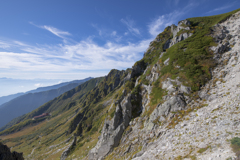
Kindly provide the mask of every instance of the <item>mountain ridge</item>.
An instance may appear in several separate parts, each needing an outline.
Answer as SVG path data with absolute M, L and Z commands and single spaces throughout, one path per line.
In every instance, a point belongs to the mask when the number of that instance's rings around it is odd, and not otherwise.
M 238 155 L 231 147 L 231 139 L 239 135 L 239 130 L 233 129 L 240 125 L 238 121 L 239 113 L 238 109 L 240 103 L 238 99 L 240 94 L 239 85 L 239 47 L 239 36 L 240 14 L 240 9 L 220 15 L 205 17 L 190 18 L 179 22 L 177 26 L 169 26 L 152 41 L 142 60 L 135 63 L 133 67 L 125 71 L 111 70 L 107 76 L 98 81 L 93 78 L 91 88 L 82 93 L 82 88 L 72 90 L 60 96 L 51 102 L 30 113 L 17 124 L 0 133 L 0 138 L 3 143 L 8 144 L 16 150 L 23 152 L 26 159 L 87 159 L 91 160 L 104 159 L 205 159 L 209 156 L 213 159 L 236 159 Z M 32 123 L 31 117 L 44 107 L 52 108 L 53 116 L 35 124 L 23 126 L 27 122 Z M 51 103 L 62 104 L 59 109 Z
M 0 130 L 5 130 L 3 129 L 9 128 L 8 127 L 7 123 L 12 119 L 27 113 L 37 108 L 47 102 L 51 100 L 65 92 L 74 88 L 80 84 L 92 78 L 85 78 L 87 79 L 76 81 L 71 81 L 74 82 L 78 82 L 76 83 L 66 82 L 64 83 L 52 86 L 34 90 L 32 91 L 28 91 L 30 92 L 15 98 L 12 100 L 1 105 L 0 110 Z M 51 90 L 43 91 L 41 92 L 40 90 L 47 90 L 45 89 L 49 89 Z M 53 89 L 56 88 L 58 89 Z
M 72 80 L 74 81 L 65 82 L 58 84 L 53 85 L 44 87 L 39 87 L 36 89 L 25 92 L 22 92 L 18 93 L 5 96 L 0 97 L 0 107 L 1 109 L 1 105 L 7 102 L 8 102 L 13 99 L 25 94 L 32 93 L 40 92 L 49 90 L 54 89 L 56 89 L 62 87 L 71 83 L 80 83 L 83 81 L 81 80 Z M 92 77 L 88 77 L 88 78 L 85 79 L 87 80 L 92 79 Z M 6 78 L 1 78 L 4 79 L 8 79 Z

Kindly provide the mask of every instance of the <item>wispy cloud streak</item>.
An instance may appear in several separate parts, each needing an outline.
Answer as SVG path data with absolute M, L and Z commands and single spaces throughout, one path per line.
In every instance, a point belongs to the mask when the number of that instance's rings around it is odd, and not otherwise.
M 236 5 L 236 2 L 238 1 L 236 1 L 234 2 L 229 5 L 217 8 L 216 8 L 213 10 L 206 12 L 208 13 L 217 12 L 215 11 L 220 11 L 230 8 L 235 5 Z
M 121 22 L 126 25 L 129 31 L 130 32 L 135 35 L 140 35 L 140 32 L 138 28 L 134 27 L 134 21 L 129 18 L 125 18 L 127 19 L 121 19 Z
M 61 38 L 64 38 L 64 36 L 68 36 L 71 35 L 69 32 L 63 31 L 60 30 L 51 26 L 44 25 L 43 27 L 42 25 L 42 28 L 47 30 L 53 34 Z
M 35 26 L 46 30 L 59 37 L 65 39 L 65 36 L 70 36 L 71 34 L 69 32 L 65 31 L 63 31 L 54 27 L 47 25 L 42 25 L 44 26 L 40 25 L 37 25 L 32 22 L 28 22 L 31 24 Z

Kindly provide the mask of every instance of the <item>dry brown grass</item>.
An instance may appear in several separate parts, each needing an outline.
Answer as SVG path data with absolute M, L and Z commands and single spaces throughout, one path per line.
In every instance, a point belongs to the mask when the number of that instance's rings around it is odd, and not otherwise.
M 47 121 L 43 121 L 45 122 L 42 122 L 38 124 L 35 126 L 27 127 L 22 130 L 18 132 L 7 135 L 4 135 L 0 136 L 0 139 L 5 140 L 5 139 L 9 139 L 23 136 L 33 132 L 39 129 L 44 125 L 48 122 Z

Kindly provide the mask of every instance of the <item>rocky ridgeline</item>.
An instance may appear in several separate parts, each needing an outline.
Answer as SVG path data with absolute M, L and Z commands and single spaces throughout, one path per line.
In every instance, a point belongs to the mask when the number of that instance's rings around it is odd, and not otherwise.
M 120 140 L 123 139 L 127 140 L 126 136 L 130 136 L 130 134 L 137 135 L 144 131 L 141 130 L 133 129 L 127 134 L 123 134 L 127 127 L 136 122 L 130 122 L 132 117 L 132 107 L 131 100 L 133 99 L 133 95 L 129 94 L 122 99 L 118 100 L 116 110 L 114 116 L 111 120 L 105 120 L 104 126 L 102 130 L 101 135 L 97 144 L 89 153 L 89 159 L 104 159 L 105 156 L 112 152 L 115 147 L 119 146 Z M 144 126 L 147 133 L 151 131 L 154 127 L 153 121 L 160 117 L 161 119 L 169 115 L 170 112 L 181 110 L 185 108 L 187 99 L 183 94 L 184 92 L 188 93 L 190 90 L 190 88 L 184 86 L 177 80 L 169 80 L 163 83 L 163 88 L 172 93 L 176 93 L 176 96 L 166 96 L 165 98 L 166 102 L 158 106 L 148 120 L 140 118 L 139 117 L 138 121 L 142 121 L 146 120 Z M 191 22 L 184 20 L 179 22 L 178 26 L 172 25 L 171 30 L 174 36 L 164 44 L 165 50 L 178 42 L 183 40 L 187 38 L 193 34 L 184 33 L 177 35 L 178 31 L 185 30 L 191 30 L 188 26 Z M 141 103 L 142 113 L 148 110 L 150 99 L 149 95 L 150 95 L 152 89 L 152 85 L 147 85 L 141 84 Z M 159 64 L 155 64 L 151 70 L 151 74 L 145 78 L 151 83 L 155 82 L 159 76 L 158 72 L 161 68 Z M 137 75 L 141 74 L 141 73 L 145 74 L 148 68 L 144 71 L 140 64 L 133 67 L 131 73 L 127 76 L 126 76 L 125 80 L 129 80 Z M 175 88 L 173 84 L 173 83 L 177 82 L 181 87 Z M 135 86 L 137 86 L 139 77 L 136 82 Z M 131 138 L 127 141 L 131 143 Z M 157 38 L 153 41 L 159 41 Z M 164 63 L 167 65 L 167 59 Z M 149 48 L 148 47 L 148 51 L 153 49 Z M 166 52 L 163 52 L 160 57 Z M 138 131 L 139 133 L 134 133 Z M 124 153 L 128 153 L 128 151 Z M 147 53 L 150 54 L 151 52 Z M 142 134 L 145 135 L 145 133 Z
M 218 61 L 218 66 L 213 71 L 213 78 L 205 87 L 200 90 L 199 94 L 200 98 L 197 102 L 193 102 L 187 105 L 204 104 L 202 108 L 194 110 L 184 117 L 182 121 L 173 128 L 169 129 L 164 125 L 156 130 L 151 128 L 152 136 L 150 133 L 150 138 L 156 138 L 156 140 L 150 143 L 146 144 L 143 148 L 135 157 L 140 160 L 147 159 L 174 159 L 179 158 L 186 159 L 190 159 L 194 158 L 199 159 L 225 159 L 236 159 L 236 155 L 231 149 L 229 140 L 240 135 L 239 127 L 240 123 L 239 117 L 240 115 L 240 62 L 239 56 L 240 52 L 240 13 L 239 11 L 224 22 L 213 27 L 213 36 L 218 44 L 217 46 L 212 48 L 215 54 L 214 58 Z
M 152 89 L 152 83 L 158 79 L 161 67 L 158 61 L 152 68 L 150 73 L 146 78 L 149 82 L 149 86 L 138 82 L 140 77 L 137 78 L 135 86 L 140 85 L 141 89 L 141 111 L 142 115 L 136 118 L 132 119 L 132 106 L 131 101 L 134 97 L 130 94 L 119 100 L 114 117 L 110 120 L 106 120 L 97 144 L 89 153 L 89 159 L 104 159 L 107 155 L 111 157 L 112 154 L 115 158 L 129 159 L 133 158 L 141 160 L 150 159 L 174 159 L 178 158 L 183 159 L 228 159 L 226 158 L 235 159 L 236 157 L 230 146 L 230 139 L 240 134 L 240 130 L 238 130 L 240 123 L 239 119 L 240 113 L 239 107 L 240 101 L 240 62 L 239 58 L 240 50 L 240 11 L 223 22 L 214 26 L 211 35 L 215 40 L 217 46 L 212 47 L 214 58 L 218 64 L 212 72 L 212 79 L 198 92 L 200 97 L 196 100 L 191 99 L 188 95 L 192 88 L 184 86 L 177 78 L 175 80 L 168 78 L 162 83 L 162 88 L 169 93 L 163 97 L 165 103 L 159 103 L 150 116 L 144 116 L 144 113 L 149 110 L 150 96 Z M 171 30 L 173 38 L 168 40 L 164 45 L 164 50 L 192 35 L 189 25 L 190 21 L 184 20 L 179 22 L 178 26 L 172 25 Z M 147 68 L 144 72 L 140 66 L 134 66 L 131 73 L 141 73 L 146 74 Z M 154 47 L 150 46 L 145 54 L 150 54 Z M 164 65 L 168 65 L 169 58 L 164 61 Z M 129 74 L 125 79 L 131 79 L 133 76 Z M 175 113 L 187 113 L 182 116 Z M 160 41 L 157 37 L 154 41 Z M 161 58 L 165 52 L 158 57 Z M 177 120 L 172 122 L 175 118 Z M 182 112 L 184 110 L 188 112 Z

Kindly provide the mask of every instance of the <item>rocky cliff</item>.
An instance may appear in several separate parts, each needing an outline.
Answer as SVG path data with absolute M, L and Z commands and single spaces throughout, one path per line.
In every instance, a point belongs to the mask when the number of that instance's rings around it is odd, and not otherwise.
M 3 160 L 24 160 L 23 155 L 22 153 L 15 152 L 15 151 L 11 153 L 10 149 L 5 145 L 4 146 L 1 142 L 0 145 L 0 159 Z

